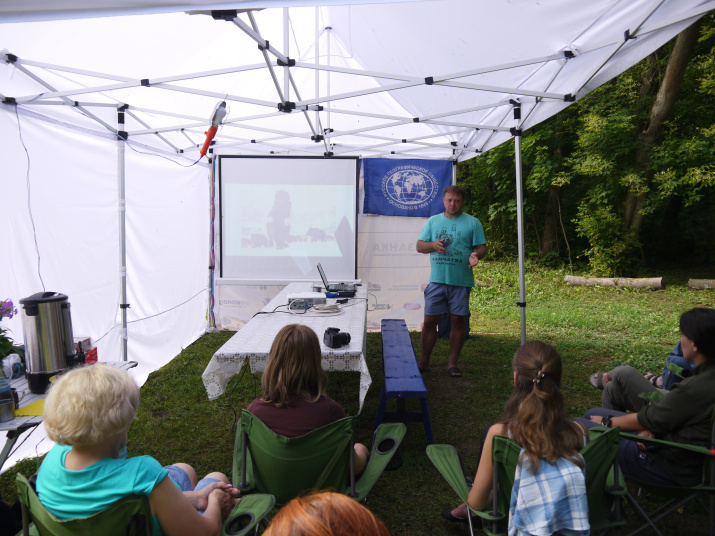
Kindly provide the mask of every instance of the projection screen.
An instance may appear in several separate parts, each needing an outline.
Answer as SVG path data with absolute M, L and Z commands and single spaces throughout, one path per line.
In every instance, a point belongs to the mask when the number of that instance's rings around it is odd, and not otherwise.
M 359 159 L 355 157 L 340 157 L 328 158 L 314 157 L 218 155 L 220 263 L 220 279 L 278 284 L 304 280 L 318 281 L 317 262 L 321 263 L 331 283 L 357 279 L 357 211 Z

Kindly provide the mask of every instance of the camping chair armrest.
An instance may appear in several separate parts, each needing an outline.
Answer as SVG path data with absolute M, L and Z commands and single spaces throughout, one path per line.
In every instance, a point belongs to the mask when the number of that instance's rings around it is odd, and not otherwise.
M 469 486 L 467 485 L 457 450 L 454 446 L 446 444 L 431 444 L 426 447 L 427 456 L 443 477 L 457 494 L 463 503 L 467 503 L 469 492 Z
M 621 438 L 643 443 L 644 445 L 660 446 L 668 448 L 676 448 L 689 451 L 708 456 L 715 456 L 715 450 L 711 450 L 705 447 L 692 445 L 681 443 L 668 441 L 660 439 L 640 436 L 639 435 L 625 432 L 621 432 L 620 435 Z
M 406 425 L 403 423 L 382 423 L 377 428 L 374 434 L 367 466 L 355 485 L 356 500 L 361 500 L 365 497 L 380 476 L 400 445 L 406 434 Z
M 498 522 L 503 520 L 507 518 L 507 513 L 499 513 L 495 516 L 490 508 L 482 511 L 478 510 L 474 510 L 472 507 L 468 506 L 468 508 L 473 516 L 477 516 L 490 523 Z
M 241 498 L 232 511 L 222 528 L 222 536 L 241 536 L 247 534 L 255 528 L 271 510 L 275 504 L 275 496 L 267 494 L 251 494 Z
M 451 445 L 443 444 L 432 444 L 425 447 L 428 457 L 457 494 L 463 503 L 468 504 L 468 497 L 470 489 L 466 482 L 459 456 L 457 449 Z M 483 511 L 475 510 L 469 507 L 472 514 L 490 522 L 500 521 L 506 518 L 506 513 L 501 513 L 494 515 L 490 508 Z

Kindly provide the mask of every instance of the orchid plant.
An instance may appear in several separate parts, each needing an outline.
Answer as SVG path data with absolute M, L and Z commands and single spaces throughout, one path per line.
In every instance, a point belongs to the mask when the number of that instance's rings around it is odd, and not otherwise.
M 13 352 L 14 345 L 12 339 L 6 334 L 9 330 L 0 326 L 0 358 L 4 357 Z M 4 319 L 10 319 L 19 312 L 10 299 L 0 302 L 0 322 Z

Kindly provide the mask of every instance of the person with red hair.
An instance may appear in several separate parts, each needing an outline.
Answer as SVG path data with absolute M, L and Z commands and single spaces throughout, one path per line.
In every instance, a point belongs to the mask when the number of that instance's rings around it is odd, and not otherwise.
M 368 509 L 353 499 L 345 495 L 328 491 L 297 497 L 288 502 L 273 519 L 263 536 L 390 536 L 388 531 L 383 522 Z

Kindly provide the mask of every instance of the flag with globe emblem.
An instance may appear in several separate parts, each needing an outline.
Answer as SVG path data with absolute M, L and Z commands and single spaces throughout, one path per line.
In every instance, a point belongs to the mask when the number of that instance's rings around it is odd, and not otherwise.
M 443 212 L 442 192 L 445 187 L 451 184 L 452 174 L 452 161 L 444 161 L 413 159 L 387 159 L 371 158 L 363 160 L 364 186 L 365 192 L 363 212 L 391 216 L 428 217 Z

